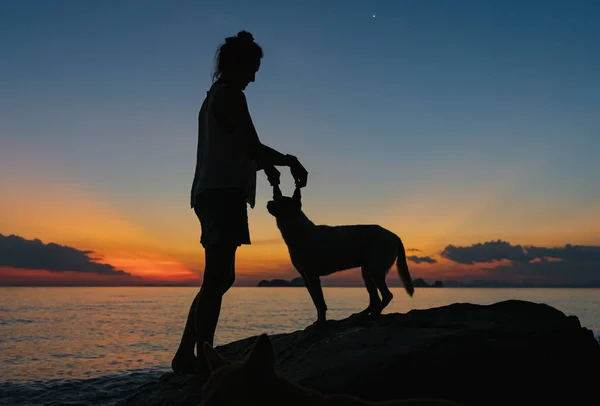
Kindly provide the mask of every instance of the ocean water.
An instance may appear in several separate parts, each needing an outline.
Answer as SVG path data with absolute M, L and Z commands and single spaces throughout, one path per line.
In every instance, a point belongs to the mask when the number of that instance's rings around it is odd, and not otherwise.
M 170 360 L 178 345 L 189 307 L 198 288 L 152 287 L 134 288 L 0 288 L 0 405 L 110 405 L 125 397 L 141 385 L 153 380 L 170 369 Z M 314 321 L 316 314 L 308 293 L 304 288 L 238 288 L 231 289 L 225 297 L 215 341 L 217 345 L 264 332 L 271 334 L 303 329 Z M 507 299 L 519 299 L 550 304 L 567 314 L 578 316 L 582 325 L 593 330 L 596 337 L 600 336 L 600 289 L 537 289 L 417 288 L 413 299 L 409 298 L 401 287 L 393 290 L 395 297 L 385 312 L 403 312 L 461 302 L 488 304 Z M 323 288 L 329 308 L 328 317 L 334 319 L 343 318 L 366 307 L 368 300 L 365 288 Z

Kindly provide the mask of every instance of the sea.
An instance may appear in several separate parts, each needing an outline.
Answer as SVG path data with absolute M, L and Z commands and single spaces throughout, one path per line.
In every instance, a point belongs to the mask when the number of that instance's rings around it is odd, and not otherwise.
M 190 304 L 199 289 L 187 287 L 0 287 L 0 405 L 113 405 L 133 392 L 140 385 L 153 381 L 170 369 L 171 358 L 178 346 Z M 304 328 L 315 320 L 316 314 L 306 289 L 289 287 L 234 287 L 225 295 L 214 344 L 219 345 L 264 332 L 271 334 L 296 331 Z M 596 337 L 600 336 L 600 289 L 486 288 L 417 288 L 413 297 L 408 297 L 402 288 L 393 288 L 394 298 L 385 313 L 399 312 L 436 307 L 458 302 L 489 304 L 508 299 L 518 299 L 549 304 L 569 315 L 576 315 L 583 326 L 591 329 Z M 329 318 L 340 319 L 365 308 L 369 299 L 364 288 L 331 288 L 324 288 Z

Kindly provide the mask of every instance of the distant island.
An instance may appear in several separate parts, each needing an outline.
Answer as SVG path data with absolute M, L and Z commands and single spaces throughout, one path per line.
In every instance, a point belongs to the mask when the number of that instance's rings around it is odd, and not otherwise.
M 439 288 L 444 287 L 443 282 L 438 280 L 436 281 L 432 284 L 428 284 L 425 280 L 421 278 L 416 278 L 418 279 L 413 280 L 413 283 L 414 287 L 426 288 L 428 287 Z
M 282 279 L 265 280 L 261 280 L 257 285 L 259 287 L 304 287 L 304 281 L 300 276 L 289 281 Z
M 304 281 L 300 276 L 289 281 L 282 279 L 262 280 L 256 285 L 259 287 L 304 287 Z M 443 287 L 443 281 L 435 281 L 432 285 L 428 284 L 425 280 L 421 278 L 416 278 L 413 282 L 414 287 L 425 288 L 433 287 L 435 288 L 439 288 Z

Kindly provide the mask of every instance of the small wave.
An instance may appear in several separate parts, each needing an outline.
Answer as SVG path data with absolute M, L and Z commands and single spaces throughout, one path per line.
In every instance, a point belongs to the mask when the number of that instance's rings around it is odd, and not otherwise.
M 9 319 L 7 320 L 0 320 L 0 325 L 6 325 L 23 324 L 27 324 L 34 323 L 34 320 L 22 319 Z
M 7 406 L 26 404 L 32 406 L 90 405 L 112 405 L 130 395 L 141 385 L 154 381 L 168 369 L 162 368 L 151 368 L 130 371 L 118 374 L 89 379 L 34 381 L 26 382 L 0 382 L 0 390 L 3 394 L 2 405 Z
M 134 343 L 128 344 L 128 347 L 145 349 L 146 350 L 161 351 L 165 351 L 167 350 L 163 345 L 147 343 L 148 342 L 136 342 L 138 343 Z
M 50 357 L 55 358 L 61 359 L 65 358 L 84 359 L 100 359 L 105 358 L 105 355 L 80 354 L 62 353 L 57 353 L 55 354 L 51 354 Z

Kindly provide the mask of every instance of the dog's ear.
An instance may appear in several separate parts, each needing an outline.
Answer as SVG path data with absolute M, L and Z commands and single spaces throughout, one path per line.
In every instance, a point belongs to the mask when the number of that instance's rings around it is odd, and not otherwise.
M 295 202 L 300 203 L 301 199 L 301 195 L 300 188 L 296 187 L 295 189 L 292 197 Z
M 210 372 L 212 373 L 221 367 L 230 364 L 230 362 L 219 354 L 208 342 L 204 342 L 203 346 L 203 350 Z
M 273 199 L 276 200 L 280 199 L 282 196 L 282 192 L 279 186 L 277 185 L 276 184 L 273 188 Z
M 243 366 L 255 372 L 262 373 L 267 372 L 267 373 L 275 371 L 275 357 L 273 348 L 270 340 L 267 334 L 263 333 L 256 340 Z

